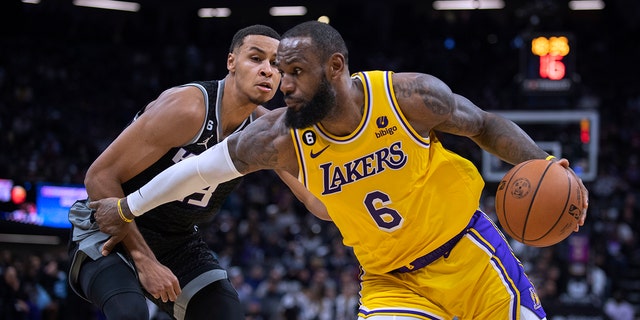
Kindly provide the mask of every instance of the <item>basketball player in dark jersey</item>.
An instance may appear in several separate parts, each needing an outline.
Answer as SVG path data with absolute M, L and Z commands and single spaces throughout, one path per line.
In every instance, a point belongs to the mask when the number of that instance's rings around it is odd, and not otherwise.
M 102 256 L 102 246 L 109 236 L 100 232 L 83 200 L 76 202 L 70 211 L 69 219 L 74 226 L 70 245 L 72 258 L 69 281 L 75 292 L 101 309 L 108 319 L 149 319 L 145 296 L 176 319 L 218 319 L 223 320 L 244 319 L 243 311 L 236 292 L 228 280 L 226 272 L 219 264 L 198 231 L 198 225 L 211 220 L 225 198 L 239 181 L 237 179 L 213 188 L 205 188 L 182 199 L 156 208 L 153 215 L 148 215 L 129 224 L 130 232 L 116 252 Z M 137 189 L 166 168 L 184 159 L 202 152 L 221 141 L 227 136 L 242 129 L 267 109 L 259 105 L 272 99 L 278 88 L 280 75 L 274 65 L 280 35 L 268 26 L 254 25 L 238 31 L 233 38 L 227 60 L 228 75 L 222 80 L 195 82 L 166 90 L 157 98 L 136 114 L 134 119 L 92 164 L 84 180 L 90 200 L 116 196 L 121 197 Z

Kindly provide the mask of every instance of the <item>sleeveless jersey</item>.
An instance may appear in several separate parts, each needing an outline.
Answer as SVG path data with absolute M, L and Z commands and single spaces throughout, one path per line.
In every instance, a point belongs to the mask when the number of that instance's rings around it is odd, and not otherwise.
M 319 123 L 308 128 L 291 130 L 300 169 L 298 179 L 327 207 L 329 214 L 342 233 L 344 244 L 352 247 L 365 272 L 386 273 L 405 265 L 439 247 L 463 230 L 479 206 L 479 201 L 484 182 L 476 168 L 471 162 L 444 148 L 432 132 L 430 137 L 422 137 L 413 129 L 399 107 L 392 85 L 392 72 L 374 71 L 354 74 L 363 83 L 365 96 L 363 117 L 360 124 L 350 135 L 338 137 L 329 133 Z
M 175 201 L 158 206 L 142 216 L 136 218 L 136 222 L 142 233 L 146 229 L 160 232 L 164 235 L 189 233 L 193 232 L 195 225 L 210 221 L 221 206 L 228 195 L 240 181 L 239 178 L 220 184 L 214 191 L 207 188 L 192 194 L 180 201 Z M 224 80 L 213 81 L 192 82 L 184 86 L 194 86 L 200 89 L 205 96 L 206 117 L 198 135 L 189 144 L 179 147 L 173 148 L 148 168 L 123 184 L 124 193 L 128 194 L 138 189 L 166 168 L 184 159 L 201 153 L 219 142 L 222 132 L 219 116 L 219 109 L 223 95 Z M 235 131 L 239 131 L 245 127 L 253 120 L 251 115 Z M 134 121 L 143 113 L 144 109 L 135 116 Z

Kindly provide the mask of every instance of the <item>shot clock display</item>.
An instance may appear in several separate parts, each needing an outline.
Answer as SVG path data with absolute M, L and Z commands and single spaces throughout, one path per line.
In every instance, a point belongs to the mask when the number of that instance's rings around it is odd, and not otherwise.
M 531 42 L 531 52 L 535 55 L 539 57 L 539 66 L 538 75 L 542 78 L 546 78 L 552 80 L 560 80 L 566 77 L 566 67 L 562 59 L 570 53 L 570 48 L 567 36 L 549 37 L 540 36 L 535 38 Z
M 573 88 L 573 82 L 575 70 L 575 47 L 573 34 L 565 33 L 547 33 L 543 34 L 530 34 L 523 36 L 524 44 L 522 47 L 521 88 L 524 93 L 533 94 L 538 93 L 542 94 L 547 93 L 569 93 Z

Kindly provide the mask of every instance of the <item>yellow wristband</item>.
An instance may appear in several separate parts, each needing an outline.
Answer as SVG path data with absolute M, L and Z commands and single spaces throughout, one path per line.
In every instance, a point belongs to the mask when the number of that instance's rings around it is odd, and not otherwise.
M 120 217 L 124 222 L 129 223 L 133 221 L 133 219 L 130 219 L 125 216 L 122 210 L 121 203 L 121 199 L 118 199 L 117 203 L 117 207 L 118 213 Z
M 556 158 L 555 156 L 551 155 L 548 156 L 544 159 L 548 161 L 549 161 Z

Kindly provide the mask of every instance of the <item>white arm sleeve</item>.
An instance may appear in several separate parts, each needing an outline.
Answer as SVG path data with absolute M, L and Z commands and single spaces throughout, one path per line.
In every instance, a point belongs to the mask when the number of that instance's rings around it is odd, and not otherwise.
M 185 159 L 166 169 L 140 188 L 127 196 L 127 203 L 134 216 L 138 216 L 162 204 L 173 201 L 180 200 L 193 193 L 208 187 L 215 189 L 217 185 L 235 178 L 242 176 L 236 169 L 229 155 L 227 141 L 226 139 L 199 155 Z

